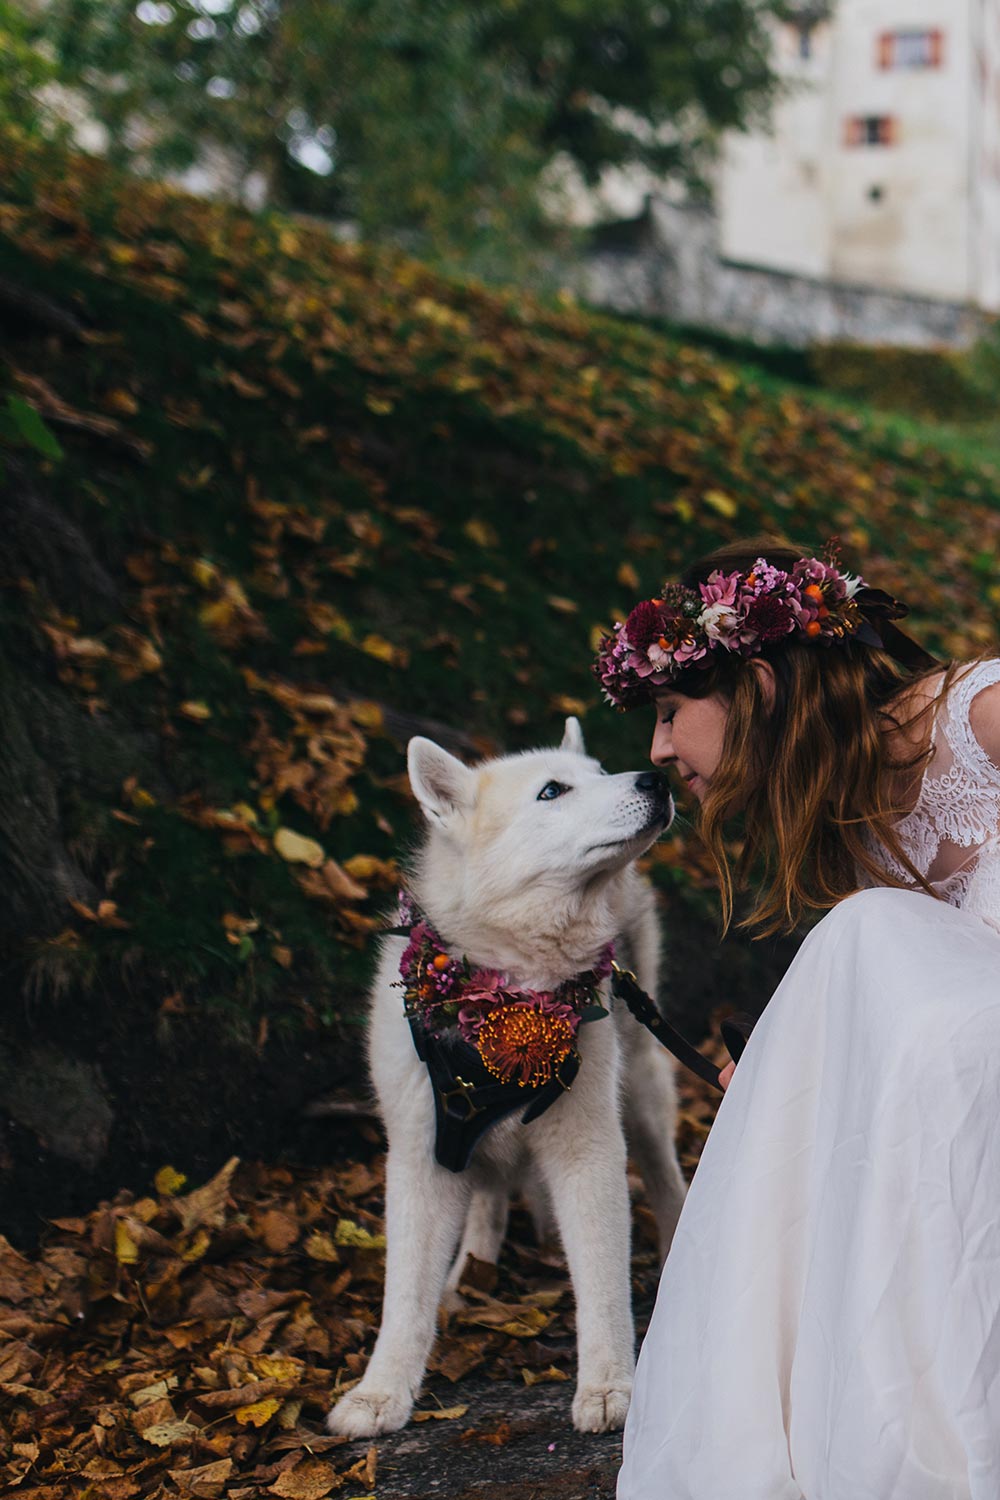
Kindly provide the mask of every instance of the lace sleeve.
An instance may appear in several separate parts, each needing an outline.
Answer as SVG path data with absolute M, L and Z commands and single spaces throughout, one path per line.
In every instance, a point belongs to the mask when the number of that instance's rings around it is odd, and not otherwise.
M 949 875 L 958 863 L 963 863 L 969 850 L 995 837 L 1000 826 L 1000 767 L 992 759 L 972 728 L 972 704 L 976 701 L 975 723 L 994 749 L 997 734 L 988 726 L 1000 717 L 1000 657 L 976 664 L 951 686 L 939 733 L 935 733 L 935 757 L 924 781 L 918 817 L 926 829 L 932 829 L 938 849 L 931 875 L 932 880 Z

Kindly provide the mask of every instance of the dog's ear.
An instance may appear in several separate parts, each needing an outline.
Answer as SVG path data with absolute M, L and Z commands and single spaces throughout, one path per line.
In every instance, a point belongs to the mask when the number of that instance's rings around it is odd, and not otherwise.
M 410 740 L 408 746 L 408 772 L 412 790 L 428 820 L 441 823 L 447 820 L 452 813 L 470 808 L 474 799 L 475 775 L 462 762 L 429 739 L 418 736 Z
M 575 716 L 566 717 L 564 737 L 559 749 L 583 755 L 586 753 L 582 731 L 579 721 Z

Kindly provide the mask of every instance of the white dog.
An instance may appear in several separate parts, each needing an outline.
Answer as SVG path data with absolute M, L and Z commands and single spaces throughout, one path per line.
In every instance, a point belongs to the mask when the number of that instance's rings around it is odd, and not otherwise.
M 382 940 L 369 1035 L 370 1067 L 388 1137 L 386 1185 L 387 1267 L 381 1329 L 366 1374 L 329 1412 L 329 1430 L 352 1437 L 373 1436 L 405 1425 L 423 1380 L 441 1299 L 456 1288 L 467 1254 L 495 1262 L 503 1240 L 511 1191 L 535 1185 L 535 1223 L 552 1217 L 567 1257 L 577 1308 L 578 1379 L 572 1411 L 577 1430 L 604 1431 L 624 1425 L 634 1371 L 634 1330 L 631 1316 L 626 1134 L 657 1220 L 661 1253 L 666 1255 L 686 1190 L 673 1145 L 676 1111 L 674 1064 L 666 1052 L 617 1001 L 611 1017 L 582 1024 L 576 1037 L 581 1067 L 570 1089 L 527 1125 L 518 1111 L 488 1128 L 465 1171 L 456 1174 L 436 1164 L 433 1089 L 404 1015 L 398 968 L 406 940 L 395 935 Z M 561 747 L 512 755 L 469 768 L 427 739 L 414 738 L 408 750 L 409 779 L 429 826 L 409 885 L 418 905 L 454 954 L 536 990 L 550 990 L 594 966 L 611 939 L 649 994 L 656 994 L 659 945 L 653 893 L 633 863 L 673 820 L 673 802 L 655 772 L 608 775 L 586 754 L 578 720 L 569 718 Z

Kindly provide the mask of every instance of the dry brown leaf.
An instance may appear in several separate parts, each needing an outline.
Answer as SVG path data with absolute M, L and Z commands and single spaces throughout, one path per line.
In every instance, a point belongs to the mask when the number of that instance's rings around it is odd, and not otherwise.
M 179 1215 L 185 1232 L 197 1227 L 219 1228 L 223 1226 L 232 1177 L 240 1159 L 234 1155 L 206 1185 L 181 1198 L 174 1198 L 172 1206 Z
M 321 1500 L 338 1484 L 338 1477 L 332 1465 L 320 1459 L 306 1459 L 290 1469 L 283 1472 L 269 1488 L 269 1492 L 286 1500 Z
M 432 1420 L 449 1420 L 456 1419 L 464 1415 L 469 1409 L 467 1404 L 445 1408 L 414 1411 L 412 1415 L 412 1422 L 422 1422 Z

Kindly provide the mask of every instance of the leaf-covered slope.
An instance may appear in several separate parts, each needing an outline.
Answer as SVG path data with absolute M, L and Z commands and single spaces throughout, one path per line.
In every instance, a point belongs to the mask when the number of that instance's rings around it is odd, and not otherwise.
M 6 389 L 38 410 L 65 450 L 61 461 L 31 455 L 35 478 L 116 584 L 116 611 L 77 602 L 23 565 L 5 571 L 5 629 L 88 718 L 140 737 L 112 798 L 64 785 L 59 824 L 86 877 L 57 930 L 21 933 L 35 982 L 73 987 L 123 962 L 156 977 L 152 1002 L 168 1016 L 214 1003 L 260 1042 L 274 1026 L 320 1026 L 353 1007 L 368 960 L 363 949 L 411 824 L 400 750 L 413 729 L 439 725 L 465 748 L 513 747 L 558 736 L 565 712 L 583 713 L 589 742 L 616 768 L 643 764 L 648 726 L 601 709 L 589 665 L 595 634 L 697 550 L 760 528 L 780 528 L 812 550 L 838 532 L 848 561 L 913 604 L 912 628 L 932 648 L 960 655 L 994 638 L 1000 593 L 998 473 L 906 441 L 690 346 L 577 308 L 445 281 L 403 256 L 336 242 L 322 227 L 252 216 L 111 174 L 103 164 L 8 142 L 0 205 Z M 683 884 L 696 866 L 680 835 L 660 851 L 663 877 Z M 49 318 L 22 309 L 31 291 L 61 310 Z

